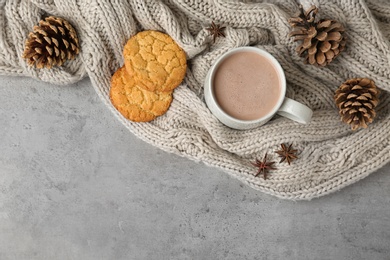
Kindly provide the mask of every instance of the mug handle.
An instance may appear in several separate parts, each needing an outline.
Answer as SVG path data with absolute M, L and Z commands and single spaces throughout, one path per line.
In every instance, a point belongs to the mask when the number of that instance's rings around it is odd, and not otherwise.
M 307 106 L 292 99 L 285 97 L 284 101 L 281 106 L 277 112 L 277 114 L 295 121 L 301 123 L 305 124 L 309 123 L 312 117 L 313 111 L 308 107 Z

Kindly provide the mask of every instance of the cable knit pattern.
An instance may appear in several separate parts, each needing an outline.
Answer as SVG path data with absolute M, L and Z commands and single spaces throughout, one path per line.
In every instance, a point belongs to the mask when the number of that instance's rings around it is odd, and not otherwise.
M 390 104 L 389 100 L 390 82 L 390 3 L 386 0 L 327 0 L 301 1 L 306 7 L 315 4 L 320 8 L 319 18 L 330 18 L 338 20 L 345 25 L 348 39 L 346 50 L 332 63 L 324 68 L 305 65 L 294 50 L 297 44 L 288 37 L 290 29 L 287 21 L 297 10 L 298 4 L 293 0 L 258 1 L 212 0 L 20 0 L 0 1 L 0 75 L 24 75 L 55 84 L 71 84 L 88 75 L 100 98 L 120 121 L 133 133 L 144 140 L 166 151 L 184 156 L 219 168 L 255 189 L 281 198 L 297 200 L 314 198 L 336 191 L 365 177 L 390 161 Z M 306 126 L 278 116 L 262 127 L 244 131 L 233 130 L 221 124 L 205 106 L 203 94 L 203 82 L 209 68 L 220 55 L 232 48 L 247 45 L 256 46 L 271 52 L 284 68 L 288 84 L 287 96 L 305 104 L 314 110 L 313 121 Z M 187 54 L 189 67 L 185 80 L 174 92 L 174 101 L 166 114 L 149 123 L 133 123 L 122 117 L 109 102 L 110 79 L 113 72 L 123 64 L 122 49 L 127 40 L 138 31 L 147 29 L 160 30 L 172 36 Z M 78 32 L 82 51 L 75 60 L 66 62 L 64 67 L 50 70 L 30 68 L 21 57 L 28 32 L 46 14 L 59 16 L 69 20 Z M 333 92 L 346 78 L 367 77 L 373 79 L 382 90 L 380 103 L 377 109 L 378 116 L 369 128 L 353 132 L 341 122 L 333 100 Z M 270 173 L 267 180 L 252 175 L 257 170 L 249 163 L 257 157 L 261 159 L 266 152 L 277 159 L 274 153 L 281 143 L 292 143 L 300 151 L 299 158 L 290 167 L 286 164 L 277 164 L 278 169 Z M 226 38 L 218 38 L 214 45 L 205 28 L 212 21 L 226 25 Z

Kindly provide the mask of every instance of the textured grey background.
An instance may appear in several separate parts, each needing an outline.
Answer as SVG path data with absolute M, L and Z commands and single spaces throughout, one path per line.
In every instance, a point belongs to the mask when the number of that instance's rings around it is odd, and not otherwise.
M 280 200 L 248 188 L 219 170 L 159 150 L 138 139 L 126 130 L 104 106 L 95 93 L 88 79 L 71 86 L 55 86 L 25 78 L 0 77 L 0 259 L 286 259 L 390 259 L 390 164 L 367 178 L 334 194 L 310 201 L 296 202 Z

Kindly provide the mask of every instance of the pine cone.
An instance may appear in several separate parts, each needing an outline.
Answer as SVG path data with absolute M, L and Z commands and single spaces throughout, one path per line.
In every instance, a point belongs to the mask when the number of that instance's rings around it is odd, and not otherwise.
M 360 128 L 367 128 L 367 125 L 372 122 L 376 115 L 375 108 L 379 102 L 378 98 L 379 90 L 373 81 L 367 78 L 356 78 L 354 79 L 350 79 L 345 82 L 337 89 L 334 97 L 336 104 L 339 109 L 339 113 L 341 116 L 341 120 L 346 123 L 351 125 L 352 130 L 356 130 Z
M 306 62 L 313 65 L 325 66 L 334 60 L 345 47 L 346 41 L 346 37 L 343 35 L 345 30 L 342 24 L 333 20 L 326 20 L 324 19 L 317 22 L 315 21 L 315 17 L 318 11 L 317 7 L 313 6 L 305 12 L 302 6 L 300 6 L 300 13 L 298 17 L 292 18 L 289 19 L 289 23 L 295 30 L 290 33 L 290 37 L 294 37 L 294 41 L 303 41 L 296 49 L 296 50 L 300 56 L 304 56 Z
M 50 16 L 39 22 L 39 26 L 34 26 L 33 31 L 29 35 L 27 40 L 26 40 L 24 52 L 22 57 L 27 60 L 28 65 L 38 68 L 43 68 L 45 67 L 49 69 L 55 66 L 60 66 L 67 60 L 73 59 L 79 52 L 79 43 L 76 31 L 69 22 L 61 18 Z

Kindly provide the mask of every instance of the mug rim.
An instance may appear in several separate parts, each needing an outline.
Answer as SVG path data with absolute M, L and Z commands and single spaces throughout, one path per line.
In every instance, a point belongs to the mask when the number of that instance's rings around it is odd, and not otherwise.
M 213 102 L 218 110 L 226 117 L 233 122 L 246 125 L 259 123 L 268 120 L 274 116 L 282 105 L 285 98 L 286 90 L 286 78 L 283 69 L 280 64 L 273 55 L 263 49 L 255 47 L 249 46 L 242 47 L 237 47 L 228 51 L 219 57 L 216 61 L 212 66 L 210 70 L 210 76 L 208 79 L 208 83 L 210 87 L 210 93 L 209 93 L 212 98 Z M 281 93 L 277 103 L 269 113 L 264 116 L 257 119 L 250 120 L 246 120 L 238 119 L 230 115 L 222 109 L 218 103 L 214 94 L 214 87 L 213 83 L 216 70 L 222 62 L 224 60 L 233 54 L 239 52 L 243 52 L 245 51 L 253 52 L 268 59 L 276 69 L 278 74 L 281 78 Z

